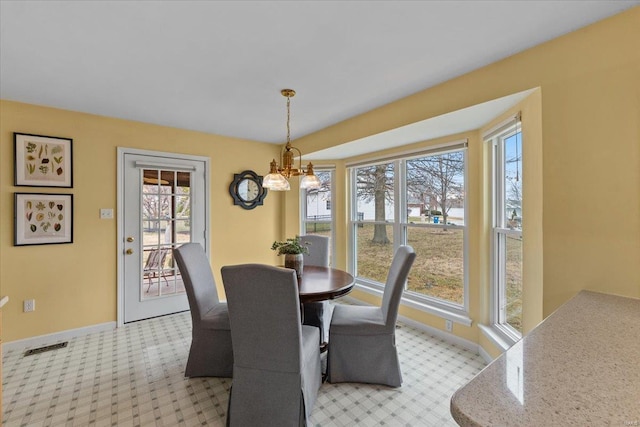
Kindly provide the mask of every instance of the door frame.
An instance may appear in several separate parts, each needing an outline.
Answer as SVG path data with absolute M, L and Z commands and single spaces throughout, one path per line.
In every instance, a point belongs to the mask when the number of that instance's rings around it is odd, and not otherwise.
M 204 188 L 205 199 L 204 203 L 205 211 L 204 225 L 205 229 L 205 252 L 209 259 L 210 249 L 210 182 L 211 176 L 210 165 L 211 159 L 208 157 L 176 153 L 147 150 L 122 147 L 117 147 L 117 214 L 116 218 L 117 224 L 117 315 L 116 327 L 121 327 L 125 325 L 124 320 L 124 300 L 125 296 L 124 287 L 124 239 L 125 239 L 123 226 L 124 220 L 124 162 L 125 155 L 131 154 L 136 155 L 142 155 L 166 158 L 168 160 L 188 160 L 204 162 L 205 169 Z

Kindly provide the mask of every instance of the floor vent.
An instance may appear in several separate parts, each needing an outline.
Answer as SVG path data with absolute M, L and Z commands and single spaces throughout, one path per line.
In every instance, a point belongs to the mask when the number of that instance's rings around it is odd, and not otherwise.
M 63 342 L 61 343 L 55 344 L 29 350 L 25 352 L 24 356 L 28 356 L 45 352 L 58 349 L 67 347 L 68 343 L 69 342 Z

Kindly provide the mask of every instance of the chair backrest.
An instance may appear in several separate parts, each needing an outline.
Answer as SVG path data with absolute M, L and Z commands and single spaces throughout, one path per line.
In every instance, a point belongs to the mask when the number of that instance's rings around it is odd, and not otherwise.
M 150 251 L 144 267 L 144 271 L 153 270 L 157 270 L 163 268 L 169 249 L 167 248 L 155 248 Z
M 174 258 L 182 276 L 190 307 L 193 324 L 194 327 L 198 326 L 201 318 L 220 302 L 210 264 L 208 259 L 202 247 L 199 243 L 187 243 L 173 250 Z
M 301 318 L 297 279 L 294 270 L 258 264 L 246 264 L 233 266 L 225 266 L 221 270 L 226 295 L 230 321 L 234 360 L 234 366 L 264 370 L 297 373 L 301 372 Z
M 329 237 L 318 235 L 304 235 L 300 237 L 300 242 L 304 245 L 308 243 L 308 254 L 304 254 L 304 265 L 317 266 L 329 267 Z
M 381 307 L 387 328 L 394 328 L 397 320 L 398 310 L 399 305 L 405 283 L 412 265 L 415 259 L 416 255 L 412 247 L 404 245 L 399 247 L 394 256 L 387 278 L 383 295 L 382 303 Z

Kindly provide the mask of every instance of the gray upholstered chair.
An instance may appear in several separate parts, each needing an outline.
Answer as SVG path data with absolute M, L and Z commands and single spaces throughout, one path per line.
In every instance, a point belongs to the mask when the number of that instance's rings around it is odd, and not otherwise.
M 328 335 L 329 327 L 333 310 L 333 306 L 327 301 L 304 303 L 304 311 L 303 324 L 308 325 L 315 326 L 320 329 L 320 336 L 321 342 L 328 342 Z M 304 254 L 304 265 L 329 267 L 329 237 L 318 235 L 304 235 L 300 237 L 300 242 L 305 245 L 308 244 L 308 254 Z
M 197 243 L 187 243 L 173 250 L 174 258 L 180 271 L 185 287 L 189 303 L 192 321 L 192 341 L 185 372 L 185 377 L 231 377 L 233 369 L 233 357 L 230 328 L 227 304 L 220 302 L 210 264 L 201 245 Z
M 301 324 L 301 318 L 297 279 L 294 270 L 256 264 L 222 267 L 222 275 L 229 308 L 234 354 L 233 381 L 229 401 L 227 426 L 294 426 L 305 425 L 314 405 L 321 382 L 319 339 L 318 328 Z
M 404 286 L 415 257 L 415 251 L 409 246 L 401 246 L 395 253 L 388 275 L 380 307 L 368 306 L 336 305 L 331 320 L 328 362 L 328 381 L 332 383 L 345 382 L 355 382 L 381 384 L 396 387 L 401 386 L 402 378 L 395 340 L 395 329 L 399 305 Z

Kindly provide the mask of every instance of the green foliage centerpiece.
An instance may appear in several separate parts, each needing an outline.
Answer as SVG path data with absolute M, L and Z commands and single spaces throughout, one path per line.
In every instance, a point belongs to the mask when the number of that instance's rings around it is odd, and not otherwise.
M 303 271 L 303 254 L 308 254 L 307 244 L 301 244 L 299 235 L 294 238 L 289 238 L 284 241 L 279 242 L 274 240 L 271 249 L 276 250 L 278 256 L 285 255 L 285 260 L 284 264 L 285 268 L 290 268 L 295 270 L 299 280 L 301 278 Z

